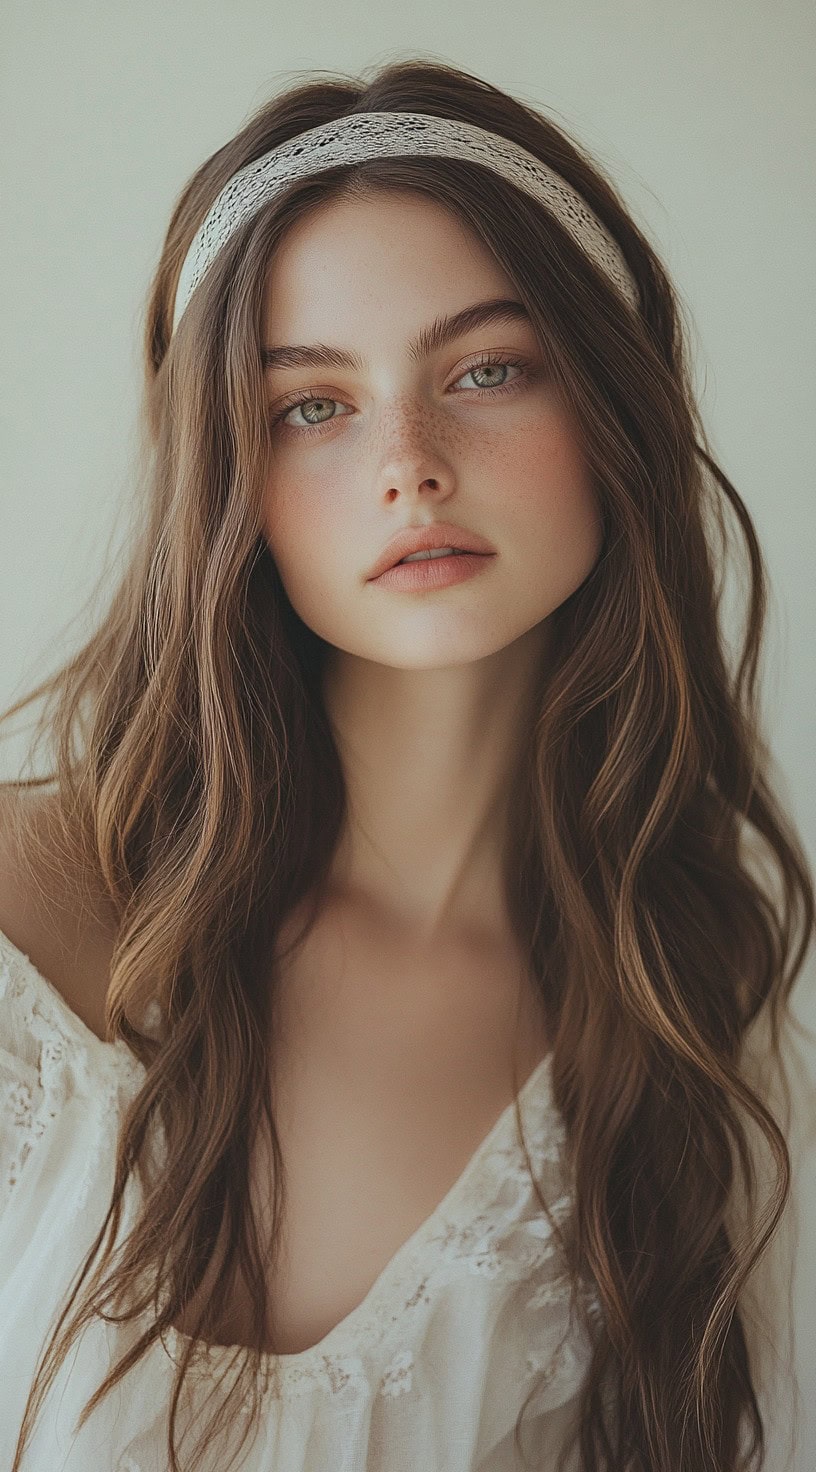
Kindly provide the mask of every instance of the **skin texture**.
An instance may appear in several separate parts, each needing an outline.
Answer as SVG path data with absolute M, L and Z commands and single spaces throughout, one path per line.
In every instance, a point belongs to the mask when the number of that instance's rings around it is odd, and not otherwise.
M 438 317 L 494 296 L 519 299 L 515 287 L 485 246 L 447 209 L 422 195 L 411 193 L 336 200 L 319 206 L 290 230 L 269 268 L 264 345 L 325 343 L 360 354 L 365 368 L 269 368 L 267 376 L 273 454 L 263 510 L 264 531 L 288 596 L 299 617 L 330 646 L 323 693 L 341 750 L 350 795 L 350 821 L 337 852 L 333 876 L 338 892 L 419 947 L 507 928 L 500 862 L 507 825 L 507 794 L 531 711 L 531 694 L 547 655 L 549 616 L 585 581 L 601 552 L 600 510 L 567 406 L 556 395 L 533 326 L 521 321 L 479 327 L 416 363 L 408 355 L 408 342 Z M 396 591 L 366 581 L 375 560 L 398 529 L 443 519 L 483 535 L 498 555 L 471 580 L 432 591 Z M 525 360 L 526 367 L 478 367 L 483 353 Z M 307 389 L 314 399 L 272 422 L 287 402 Z

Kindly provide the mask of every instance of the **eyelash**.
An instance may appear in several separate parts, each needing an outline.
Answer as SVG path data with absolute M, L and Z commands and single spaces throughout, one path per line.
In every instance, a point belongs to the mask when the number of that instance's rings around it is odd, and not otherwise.
M 511 392 L 529 378 L 528 365 L 525 360 L 487 353 L 461 371 L 460 378 L 477 369 L 487 366 L 510 366 L 519 368 L 523 371 L 514 379 L 505 384 L 492 387 L 463 391 L 472 395 L 494 395 Z M 283 405 L 272 417 L 272 425 L 278 425 L 292 409 L 306 403 L 324 398 L 331 402 L 340 402 L 313 390 L 305 390 L 302 394 Z M 333 416 L 320 424 L 308 425 L 283 425 L 284 429 L 289 430 L 299 435 L 309 435 L 321 432 L 345 416 Z

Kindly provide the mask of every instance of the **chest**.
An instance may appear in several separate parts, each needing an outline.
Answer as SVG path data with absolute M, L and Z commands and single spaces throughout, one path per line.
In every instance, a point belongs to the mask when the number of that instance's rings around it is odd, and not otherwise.
M 547 1050 L 547 1039 L 530 991 L 525 991 L 517 956 L 497 947 L 462 947 L 431 957 L 363 935 L 322 927 L 276 980 L 276 1015 L 271 1088 L 274 1115 L 284 1163 L 285 1191 L 281 1253 L 268 1274 L 268 1291 L 276 1316 L 269 1349 L 293 1354 L 316 1343 L 358 1306 L 403 1244 L 436 1209 L 514 1095 L 513 1065 L 519 1087 Z M 272 1228 L 268 1202 L 272 1168 L 267 1145 L 258 1145 L 253 1159 L 251 1188 L 264 1235 Z M 228 1318 L 219 1328 L 218 1342 L 246 1343 L 250 1305 L 244 1284 L 236 1283 Z

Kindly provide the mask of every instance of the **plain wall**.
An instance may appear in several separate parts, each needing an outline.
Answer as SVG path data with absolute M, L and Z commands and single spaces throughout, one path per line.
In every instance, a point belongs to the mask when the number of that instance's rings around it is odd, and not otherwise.
M 0 390 L 0 703 L 3 709 L 61 663 L 88 631 L 80 611 L 126 526 L 140 378 L 141 332 L 145 295 L 176 195 L 193 169 L 236 130 L 260 102 L 314 69 L 352 73 L 415 54 L 470 69 L 563 122 L 604 166 L 674 277 L 691 328 L 697 389 L 715 454 L 750 510 L 768 566 L 772 591 L 763 676 L 765 718 L 784 793 L 814 858 L 816 851 L 814 648 L 816 522 L 814 384 L 814 185 L 816 13 L 808 0 L 696 0 L 614 3 L 462 0 L 333 4 L 317 8 L 239 0 L 134 0 L 130 4 L 5 0 L 0 23 L 0 141 L 3 344 Z M 797 1364 L 804 1400 L 816 1407 L 816 1170 L 807 1151 L 797 1186 L 803 1238 L 797 1265 Z M 805 1417 L 795 1472 L 816 1467 L 816 1411 Z M 23 749 L 17 738 L 0 747 L 1 775 L 15 774 Z M 801 986 L 800 1016 L 816 1022 L 813 976 Z

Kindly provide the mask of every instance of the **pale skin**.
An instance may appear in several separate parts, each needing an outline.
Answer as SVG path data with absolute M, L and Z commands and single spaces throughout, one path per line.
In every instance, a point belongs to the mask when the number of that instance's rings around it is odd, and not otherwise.
M 288 596 L 302 620 L 331 645 L 323 694 L 339 741 L 350 798 L 351 819 L 332 868 L 337 888 L 394 932 L 429 951 L 456 937 L 504 933 L 507 921 L 501 874 L 507 790 L 530 715 L 533 682 L 547 656 L 549 617 L 588 576 L 599 556 L 602 534 L 599 509 L 568 410 L 554 392 L 532 324 L 518 319 L 472 329 L 416 363 L 407 344 L 434 320 L 490 298 L 519 299 L 513 284 L 484 245 L 450 212 L 421 194 L 345 199 L 325 205 L 291 229 L 270 266 L 264 342 L 268 346 L 323 343 L 360 355 L 363 368 L 267 368 L 270 411 L 307 389 L 314 397 L 271 426 L 275 456 L 264 506 L 264 529 Z M 488 570 L 473 579 L 433 591 L 392 591 L 366 579 L 373 563 L 397 529 L 444 519 L 479 533 L 497 550 Z M 483 353 L 524 360 L 524 366 L 468 370 Z

